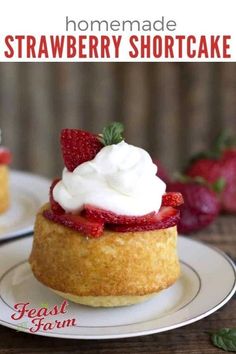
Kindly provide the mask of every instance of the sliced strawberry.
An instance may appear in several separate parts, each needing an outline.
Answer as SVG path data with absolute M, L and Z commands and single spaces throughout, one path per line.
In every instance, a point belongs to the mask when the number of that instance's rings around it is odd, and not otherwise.
M 4 164 L 7 165 L 11 163 L 12 159 L 12 155 L 10 151 L 10 150 L 5 147 L 0 147 L 0 164 Z
M 103 223 L 100 223 L 87 220 L 85 217 L 79 215 L 67 214 L 65 213 L 61 215 L 56 213 L 51 210 L 45 210 L 43 213 L 44 217 L 50 220 L 63 225 L 67 227 L 82 233 L 83 234 L 90 237 L 97 238 L 101 236 L 103 232 L 104 227 Z
M 184 200 L 182 194 L 178 192 L 169 192 L 165 194 L 164 194 L 162 198 L 162 206 L 168 206 L 177 207 L 183 204 L 184 202 Z
M 49 198 L 50 203 L 51 207 L 51 208 L 55 213 L 59 214 L 63 214 L 65 212 L 63 208 L 54 200 L 53 195 L 53 190 L 55 186 L 61 179 L 57 178 L 58 179 L 54 179 L 50 187 Z
M 129 224 L 125 225 L 120 224 L 118 225 L 110 224 L 108 227 L 114 231 L 121 232 L 126 232 L 145 231 L 163 229 L 171 227 L 177 224 L 179 220 L 180 214 L 180 213 L 177 209 L 170 207 L 161 207 L 160 211 L 159 212 L 154 214 L 153 216 L 147 223 L 143 224 Z
M 97 136 L 88 132 L 80 130 L 72 129 L 63 129 L 61 133 L 61 147 L 64 161 L 65 165 L 69 171 L 73 171 L 76 167 L 85 162 L 93 159 L 103 146 L 103 144 L 98 140 Z
M 110 211 L 98 208 L 94 206 L 90 205 L 85 205 L 85 215 L 88 219 L 96 221 L 100 221 L 105 223 L 116 224 L 124 224 L 122 225 L 131 224 L 138 224 L 136 225 L 147 223 L 153 217 L 155 213 L 154 211 L 148 214 L 141 216 L 133 216 L 119 215 Z

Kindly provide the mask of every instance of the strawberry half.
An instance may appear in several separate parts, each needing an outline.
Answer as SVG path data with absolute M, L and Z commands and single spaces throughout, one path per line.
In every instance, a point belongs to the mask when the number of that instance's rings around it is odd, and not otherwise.
M 10 151 L 10 150 L 5 147 L 0 147 L 0 164 L 4 164 L 7 165 L 11 163 L 12 159 L 12 155 Z
M 58 179 L 53 180 L 53 181 L 50 187 L 49 198 L 51 208 L 55 213 L 59 214 L 63 214 L 65 212 L 63 208 L 54 200 L 53 195 L 53 190 L 55 186 L 61 179 L 58 178 Z
M 104 226 L 102 223 L 94 222 L 86 219 L 86 218 L 79 215 L 67 214 L 66 213 L 61 215 L 60 214 L 56 214 L 53 210 L 45 210 L 43 213 L 44 217 L 51 221 L 64 225 L 64 226 L 80 232 L 86 236 L 94 238 L 97 238 L 101 236 L 103 232 Z
M 68 170 L 72 172 L 75 168 L 84 162 L 92 160 L 101 149 L 104 145 L 99 141 L 97 136 L 88 132 L 80 130 L 72 129 L 63 129 L 61 133 L 61 146 L 64 162 Z
M 162 229 L 168 228 L 174 226 L 178 223 L 180 215 L 180 213 L 177 209 L 170 207 L 161 207 L 161 208 L 158 213 L 155 213 L 149 221 L 144 224 L 128 224 L 126 225 L 122 224 L 116 225 L 110 224 L 109 227 L 112 230 L 118 232 L 127 232 L 146 231 Z
M 98 208 L 94 206 L 90 205 L 85 205 L 84 209 L 85 209 L 85 217 L 91 220 L 98 221 L 111 224 L 124 224 L 122 225 L 131 224 L 144 224 L 150 221 L 154 215 L 155 213 L 154 211 L 148 214 L 141 216 L 133 216 L 119 215 L 110 211 Z
M 177 207 L 183 204 L 184 202 L 184 200 L 182 194 L 178 192 L 168 192 L 162 196 L 162 206 L 168 206 Z

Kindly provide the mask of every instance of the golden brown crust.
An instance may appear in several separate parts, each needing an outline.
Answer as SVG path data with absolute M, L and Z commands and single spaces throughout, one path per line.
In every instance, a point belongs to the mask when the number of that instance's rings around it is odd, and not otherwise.
M 105 230 L 103 235 L 97 239 L 84 237 L 79 233 L 71 229 L 50 221 L 43 217 L 42 210 L 49 207 L 45 205 L 39 212 L 36 218 L 34 240 L 32 252 L 29 260 L 35 277 L 44 284 L 59 291 L 79 296 L 96 296 L 145 295 L 157 292 L 173 284 L 179 276 L 180 272 L 179 264 L 176 252 L 176 244 L 177 236 L 176 227 L 153 231 L 119 233 Z
M 0 165 L 0 187 L 1 185 L 0 192 L 0 213 L 2 213 L 6 211 L 8 209 L 9 205 L 9 175 L 8 166 L 6 165 Z

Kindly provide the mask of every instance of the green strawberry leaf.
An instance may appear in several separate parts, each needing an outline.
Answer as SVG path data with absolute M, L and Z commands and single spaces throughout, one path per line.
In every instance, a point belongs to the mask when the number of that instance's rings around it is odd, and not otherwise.
M 105 146 L 115 144 L 117 144 L 123 140 L 122 133 L 124 132 L 124 128 L 122 123 L 118 122 L 113 122 L 103 129 L 103 131 L 101 135 L 99 135 L 99 139 Z
M 215 151 L 221 152 L 226 149 L 228 148 L 235 147 L 236 145 L 236 137 L 230 136 L 229 132 L 225 130 L 220 134 L 219 134 L 214 143 L 214 147 Z
M 222 349 L 226 351 L 232 352 L 236 352 L 236 328 L 223 328 L 212 334 L 211 335 L 211 340 L 213 344 L 217 347 Z
M 190 177 L 190 176 L 182 174 L 177 172 L 177 173 L 174 174 L 174 180 L 176 180 L 182 183 L 196 183 L 200 185 L 204 186 L 212 190 L 217 194 L 219 194 L 224 190 L 226 183 L 224 178 L 220 178 L 215 181 L 214 183 L 210 183 L 205 179 L 201 176 Z
M 220 194 L 224 189 L 226 185 L 226 182 L 224 178 L 220 178 L 216 180 L 212 185 L 212 189 L 218 194 Z
M 175 178 L 172 178 L 176 181 L 183 183 L 187 183 L 191 181 L 191 177 L 187 175 L 183 174 L 179 172 L 175 172 L 173 177 Z
M 212 147 L 210 150 L 204 151 L 199 152 L 193 155 L 190 160 L 188 166 L 200 159 L 210 159 L 217 160 L 221 158 L 223 152 L 227 149 L 236 147 L 236 137 L 230 136 L 229 132 L 225 130 L 217 136 L 212 145 Z
M 190 161 L 189 162 L 190 165 L 196 161 L 200 160 L 201 159 L 211 159 L 216 160 L 220 158 L 221 154 L 222 153 L 217 150 L 207 150 L 209 151 L 204 151 L 197 153 L 191 157 Z

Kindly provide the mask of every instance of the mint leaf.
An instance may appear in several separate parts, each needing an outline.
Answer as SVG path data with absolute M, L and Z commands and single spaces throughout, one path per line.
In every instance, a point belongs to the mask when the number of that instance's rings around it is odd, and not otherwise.
M 115 144 L 117 144 L 123 140 L 122 133 L 124 132 L 124 128 L 122 123 L 118 122 L 113 122 L 106 127 L 104 128 L 102 133 L 99 137 L 99 139 L 105 146 Z
M 235 352 L 236 352 L 236 328 L 223 328 L 212 334 L 211 335 L 211 340 L 213 344 L 217 347 L 222 349 L 226 351 Z

